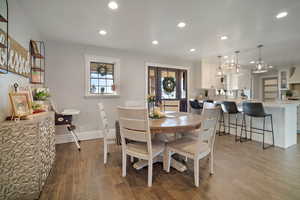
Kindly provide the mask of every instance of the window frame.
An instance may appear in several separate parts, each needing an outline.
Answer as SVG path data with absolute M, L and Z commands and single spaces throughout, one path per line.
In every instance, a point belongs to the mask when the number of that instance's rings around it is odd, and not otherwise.
M 88 97 L 119 97 L 120 95 L 120 59 L 116 58 L 106 57 L 91 55 L 85 55 L 85 96 Z M 94 94 L 90 92 L 90 83 L 91 79 L 90 72 L 90 63 L 92 62 L 96 62 L 112 64 L 115 66 L 113 67 L 114 73 L 114 77 L 113 77 L 116 88 L 115 92 L 110 94 Z

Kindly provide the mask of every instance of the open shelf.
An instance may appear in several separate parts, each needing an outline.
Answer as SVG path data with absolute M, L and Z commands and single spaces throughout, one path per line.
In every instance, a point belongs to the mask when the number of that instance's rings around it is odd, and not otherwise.
M 30 40 L 29 48 L 30 50 L 31 57 L 30 61 L 31 69 L 31 84 L 44 84 L 45 82 L 45 46 L 43 41 Z
M 37 67 L 32 67 L 31 69 L 34 71 L 42 72 L 46 71 L 44 69 Z
M 33 54 L 31 55 L 35 58 L 41 59 L 45 59 L 43 58 L 45 57 L 40 54 Z

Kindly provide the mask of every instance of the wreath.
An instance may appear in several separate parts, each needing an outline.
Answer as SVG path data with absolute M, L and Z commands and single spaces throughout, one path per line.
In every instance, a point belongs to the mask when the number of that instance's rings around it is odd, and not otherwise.
M 175 90 L 176 84 L 175 79 L 172 77 L 165 77 L 163 81 L 163 88 L 166 93 L 171 93 Z
M 107 69 L 105 65 L 101 65 L 97 68 L 97 72 L 102 76 L 105 76 L 107 73 Z

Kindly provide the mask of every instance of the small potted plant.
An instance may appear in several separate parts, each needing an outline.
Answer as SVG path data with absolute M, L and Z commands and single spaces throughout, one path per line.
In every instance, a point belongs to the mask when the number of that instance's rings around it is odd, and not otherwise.
M 47 100 L 50 96 L 49 88 L 36 88 L 33 92 L 33 98 L 36 105 L 39 105 L 38 109 L 40 110 L 44 110 L 47 111 L 49 106 L 46 102 Z

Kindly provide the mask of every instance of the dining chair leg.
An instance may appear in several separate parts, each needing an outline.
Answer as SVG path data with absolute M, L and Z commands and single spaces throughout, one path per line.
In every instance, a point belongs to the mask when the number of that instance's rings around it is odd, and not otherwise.
M 104 164 L 108 163 L 107 162 L 108 146 L 107 148 L 108 145 L 106 140 L 104 138 Z
M 126 175 L 126 168 L 127 156 L 125 150 L 123 150 L 122 153 L 122 176 L 125 177 Z
M 148 161 L 148 187 L 151 187 L 152 185 L 152 179 L 153 165 L 153 161 L 154 160 L 150 159 Z
M 130 156 L 130 160 L 132 164 L 134 161 L 134 157 L 132 156 Z
M 164 169 L 166 172 L 170 172 L 170 166 L 171 162 L 170 164 L 171 160 L 171 150 L 170 152 L 167 148 L 164 152 L 164 161 L 163 163 Z
M 195 186 L 198 187 L 199 187 L 199 162 L 198 158 L 194 158 L 194 178 Z

